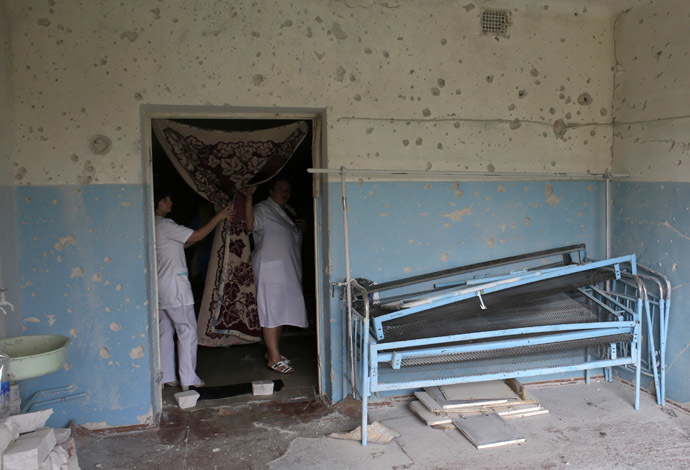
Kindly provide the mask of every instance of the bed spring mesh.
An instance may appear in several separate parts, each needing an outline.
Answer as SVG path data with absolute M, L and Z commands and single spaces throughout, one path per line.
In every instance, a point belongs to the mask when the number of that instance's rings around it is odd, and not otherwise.
M 632 334 L 626 333 L 620 334 L 558 342 L 492 350 L 485 350 L 453 354 L 403 359 L 401 363 L 403 367 L 428 365 L 469 361 L 491 360 L 496 364 L 513 364 L 522 360 L 525 356 L 564 352 L 587 349 L 588 353 L 602 358 L 608 350 L 608 346 L 612 343 L 623 343 L 632 341 Z
M 400 341 L 494 330 L 498 328 L 502 329 L 599 321 L 599 317 L 580 298 L 580 294 L 575 290 L 581 287 L 595 284 L 615 278 L 615 274 L 608 270 L 590 270 L 493 292 L 482 296 L 486 309 L 481 309 L 479 299 L 475 297 L 422 311 L 388 321 L 383 324 L 384 339 L 380 342 Z M 372 311 L 372 316 L 383 313 L 377 309 Z

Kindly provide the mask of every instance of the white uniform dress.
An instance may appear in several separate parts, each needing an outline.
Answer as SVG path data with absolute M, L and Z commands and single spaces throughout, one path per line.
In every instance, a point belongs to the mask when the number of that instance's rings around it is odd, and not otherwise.
M 158 283 L 160 360 L 164 383 L 176 381 L 174 339 L 174 332 L 178 337 L 178 346 L 177 351 L 179 380 L 182 385 L 194 385 L 202 382 L 195 372 L 197 357 L 197 324 L 194 311 L 194 301 L 184 253 L 184 245 L 195 230 L 179 225 L 167 218 L 155 216 L 155 225 L 156 251 Z
M 252 255 L 253 266 L 257 289 L 257 300 L 259 316 L 261 326 L 270 328 L 286 325 L 301 327 L 308 327 L 308 322 L 302 288 L 302 274 L 301 251 L 302 233 L 279 205 L 270 198 L 254 206 L 254 227 L 253 234 L 255 245 L 255 250 Z

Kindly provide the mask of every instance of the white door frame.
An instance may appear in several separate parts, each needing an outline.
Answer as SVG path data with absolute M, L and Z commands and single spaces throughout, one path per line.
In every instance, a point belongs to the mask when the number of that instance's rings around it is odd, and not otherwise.
M 142 173 L 144 190 L 146 262 L 148 272 L 147 281 L 149 328 L 149 346 L 151 353 L 151 382 L 153 422 L 158 424 L 162 411 L 162 397 L 159 348 L 156 263 L 155 256 L 153 182 L 151 119 L 217 119 L 308 120 L 312 121 L 312 168 L 321 168 L 326 163 L 326 108 L 297 108 L 165 105 L 141 105 L 140 110 L 142 153 Z M 324 382 L 321 345 L 322 341 L 321 281 L 324 273 L 318 268 L 321 240 L 319 236 L 319 225 L 315 222 L 314 226 L 316 318 L 318 367 L 317 392 L 321 396 Z M 314 200 L 314 220 L 319 221 L 319 205 L 322 200 L 319 193 L 319 175 L 314 175 L 312 187 Z M 322 211 L 328 210 L 322 207 Z

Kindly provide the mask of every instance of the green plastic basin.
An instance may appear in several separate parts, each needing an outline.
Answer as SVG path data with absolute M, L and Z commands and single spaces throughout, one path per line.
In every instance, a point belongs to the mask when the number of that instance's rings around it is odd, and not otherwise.
M 37 377 L 51 373 L 61 368 L 66 359 L 67 346 L 71 343 L 71 338 L 59 335 L 36 335 L 34 336 L 25 336 L 0 339 L 0 350 L 10 358 L 8 378 L 12 382 Z

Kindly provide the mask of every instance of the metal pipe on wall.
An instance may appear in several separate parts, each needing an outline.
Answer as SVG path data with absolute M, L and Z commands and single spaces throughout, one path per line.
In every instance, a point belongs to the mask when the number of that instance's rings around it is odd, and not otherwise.
M 342 167 L 339 169 L 315 168 L 306 169 L 309 173 L 324 174 L 355 175 L 384 176 L 402 176 L 425 177 L 458 176 L 488 178 L 526 178 L 549 179 L 567 178 L 568 179 L 587 179 L 612 178 L 615 176 L 610 173 L 570 173 L 566 172 L 546 173 L 497 172 L 459 171 L 434 171 L 404 170 L 356 169 L 348 169 Z M 630 176 L 626 174 L 614 175 L 618 178 Z

